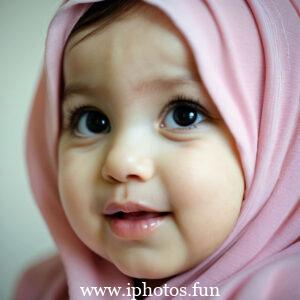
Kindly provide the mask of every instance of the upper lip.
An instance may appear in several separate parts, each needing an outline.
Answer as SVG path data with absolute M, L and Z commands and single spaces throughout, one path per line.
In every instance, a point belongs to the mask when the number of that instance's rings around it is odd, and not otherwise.
M 138 212 L 160 212 L 156 210 L 151 208 L 137 203 L 132 201 L 128 201 L 128 202 L 122 204 L 117 202 L 111 202 L 106 205 L 103 211 L 103 214 L 106 215 L 112 215 L 119 212 L 129 213 Z

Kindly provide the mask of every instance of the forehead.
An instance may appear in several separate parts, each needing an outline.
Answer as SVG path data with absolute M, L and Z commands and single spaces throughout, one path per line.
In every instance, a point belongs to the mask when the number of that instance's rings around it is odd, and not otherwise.
M 108 24 L 100 20 L 74 34 L 69 40 L 65 49 L 64 62 L 64 75 L 66 81 L 74 79 L 74 76 L 87 75 L 94 68 L 96 63 L 98 69 L 102 71 L 102 75 L 107 77 L 108 70 L 118 69 L 118 72 L 128 72 L 128 68 L 135 69 L 143 73 L 148 71 L 149 75 L 157 75 L 154 73 L 163 73 L 174 72 L 185 76 L 190 75 L 196 77 L 197 73 L 194 65 L 192 56 L 188 46 L 180 33 L 169 19 L 158 9 L 144 4 L 143 6 L 126 13 Z M 190 74 L 180 74 L 185 72 Z

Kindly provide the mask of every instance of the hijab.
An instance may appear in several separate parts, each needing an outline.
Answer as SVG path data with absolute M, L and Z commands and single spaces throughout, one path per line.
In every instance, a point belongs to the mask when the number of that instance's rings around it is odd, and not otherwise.
M 300 24 L 299 20 L 300 6 L 296 0 L 285 1 L 241 0 L 220 1 L 196 0 L 181 1 L 163 0 L 145 0 L 149 4 L 157 7 L 171 20 L 184 37 L 191 49 L 200 75 L 207 90 L 227 125 L 235 140 L 240 156 L 246 183 L 244 199 L 239 218 L 233 230 L 220 247 L 201 263 L 190 270 L 174 277 L 168 281 L 168 286 L 186 286 L 189 290 L 196 281 L 202 286 L 218 286 L 220 293 L 219 299 L 300 299 L 300 123 L 299 119 L 300 71 Z M 57 264 L 44 262 L 42 269 L 50 268 L 55 276 L 45 278 L 47 291 L 36 296 L 38 287 L 23 289 L 26 293 L 16 299 L 57 299 L 60 290 L 68 288 L 70 299 L 77 300 L 85 298 L 79 291 L 80 286 L 126 286 L 130 279 L 121 273 L 115 266 L 98 256 L 85 246 L 70 227 L 60 203 L 57 182 L 57 149 L 59 133 L 59 97 L 63 51 L 72 28 L 94 1 L 80 0 L 70 0 L 63 3 L 50 24 L 45 51 L 45 65 L 32 107 L 27 134 L 27 158 L 30 182 L 38 206 L 57 245 L 59 255 L 56 259 Z M 115 299 L 107 295 L 102 299 Z M 167 296 L 155 297 L 163 300 Z

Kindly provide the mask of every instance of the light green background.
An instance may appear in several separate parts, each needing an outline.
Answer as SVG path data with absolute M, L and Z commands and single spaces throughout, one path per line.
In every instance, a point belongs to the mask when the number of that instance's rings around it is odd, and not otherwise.
M 0 130 L 1 134 L 0 145 L 0 265 L 0 300 L 12 299 L 13 293 L 17 278 L 25 267 L 32 262 L 54 252 L 55 248 L 45 225 L 33 200 L 28 182 L 24 156 L 24 134 L 28 114 L 42 62 L 45 36 L 48 25 L 56 9 L 62 1 L 56 0 L 25 0 L 0 0 L 0 101 L 1 105 L 0 116 Z

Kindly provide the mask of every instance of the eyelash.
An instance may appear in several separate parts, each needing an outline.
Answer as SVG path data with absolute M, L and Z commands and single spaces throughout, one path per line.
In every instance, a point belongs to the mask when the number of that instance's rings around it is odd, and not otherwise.
M 206 120 L 212 118 L 209 112 L 201 105 L 199 100 L 193 99 L 184 95 L 177 95 L 170 100 L 166 105 L 163 110 L 160 116 L 165 115 L 169 110 L 177 105 L 182 104 L 189 106 L 204 115 Z M 90 111 L 98 111 L 100 110 L 92 106 L 86 105 L 79 105 L 69 109 L 66 113 L 65 118 L 64 129 L 69 130 L 73 134 L 75 134 L 76 128 L 78 126 L 78 122 L 83 114 Z M 195 125 L 191 125 L 185 128 L 181 128 L 180 130 L 189 130 L 192 128 L 196 128 L 200 125 L 195 123 Z

